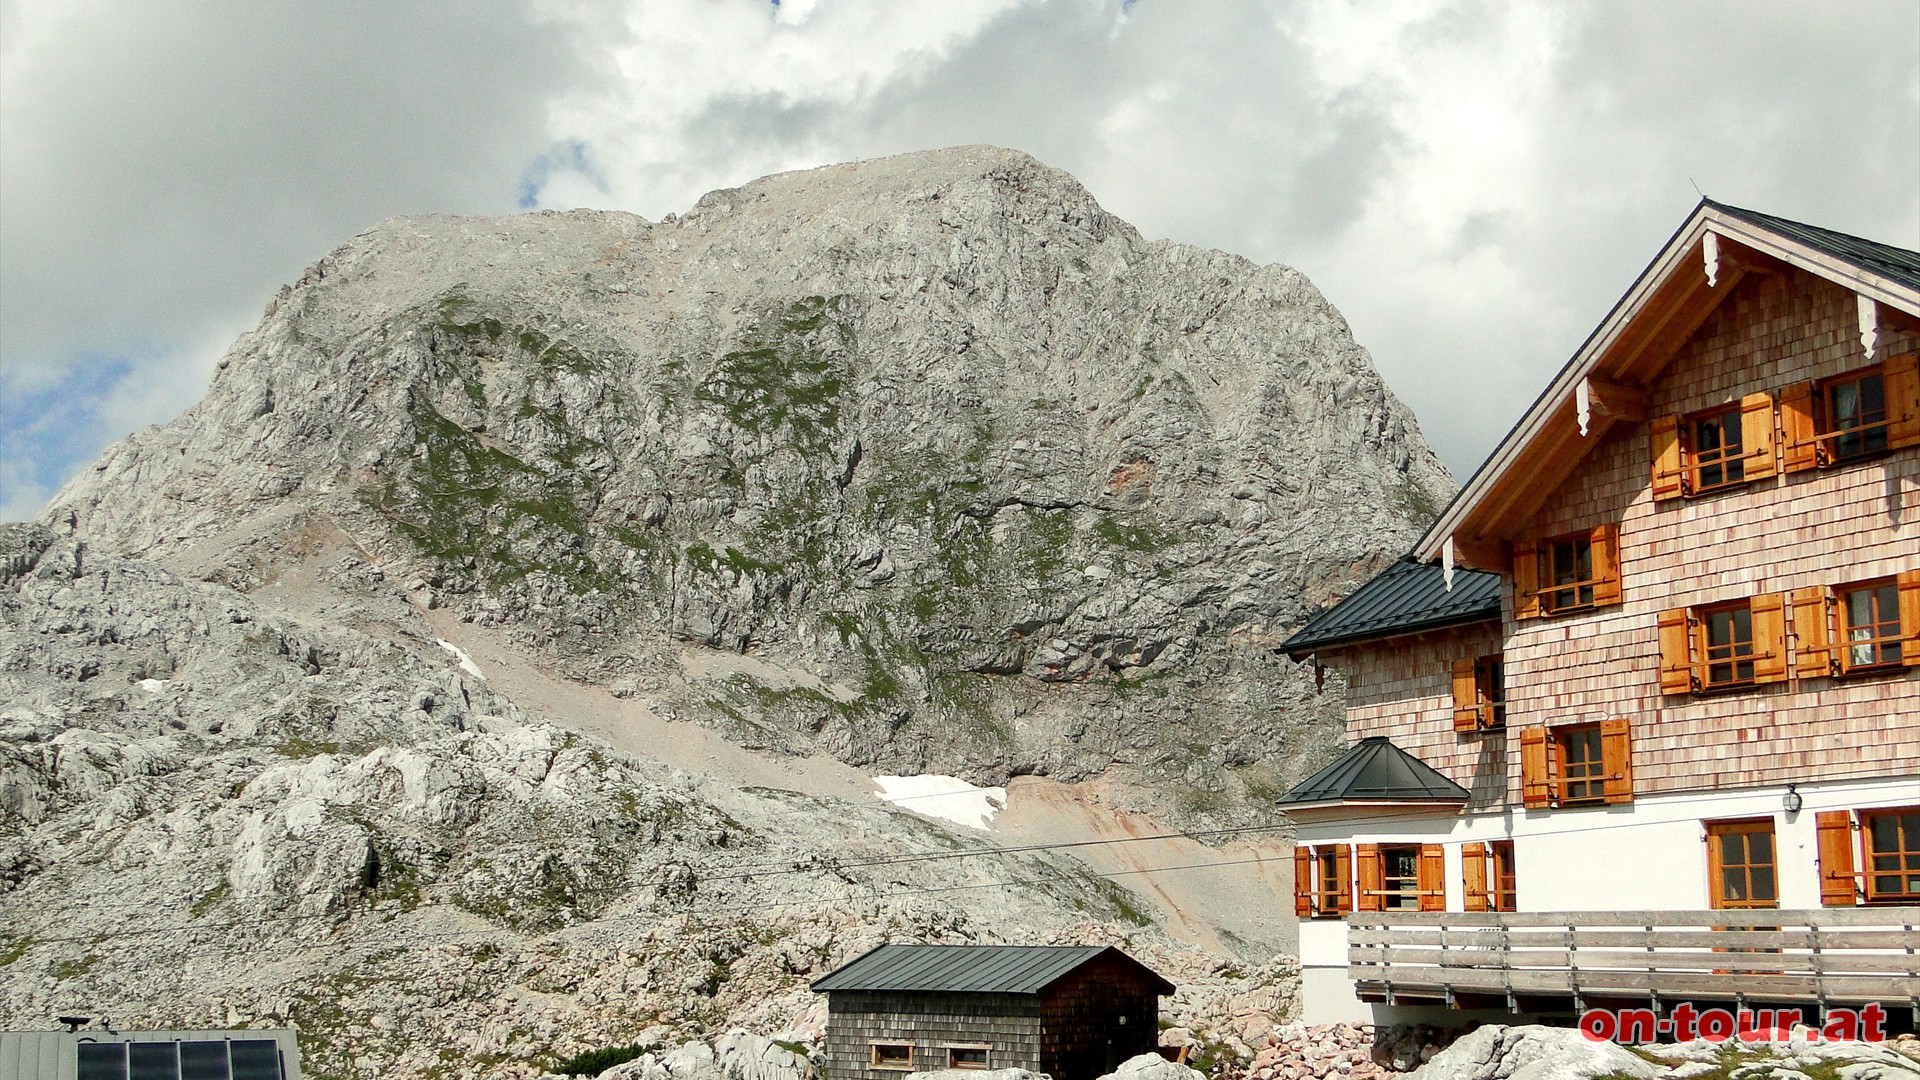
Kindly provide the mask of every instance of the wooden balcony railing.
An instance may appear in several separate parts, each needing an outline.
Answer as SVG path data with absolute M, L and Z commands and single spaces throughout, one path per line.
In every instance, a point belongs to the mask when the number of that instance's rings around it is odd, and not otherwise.
M 1526 912 L 1522 913 L 1368 912 L 1348 915 L 1349 974 L 1362 998 L 1389 1001 L 1397 997 L 1442 998 L 1453 1004 L 1457 996 L 1585 998 L 1690 997 L 1730 1000 L 1920 1005 L 1920 906 L 1790 910 Z

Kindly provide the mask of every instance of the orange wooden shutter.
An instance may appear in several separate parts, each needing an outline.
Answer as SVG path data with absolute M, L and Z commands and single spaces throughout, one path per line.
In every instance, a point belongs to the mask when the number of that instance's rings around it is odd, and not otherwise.
M 1679 498 L 1684 494 L 1683 480 L 1685 468 L 1679 436 L 1677 416 L 1668 415 L 1653 418 L 1650 425 L 1652 476 L 1652 497 L 1657 501 Z
M 1542 808 L 1550 806 L 1552 791 L 1546 732 L 1543 727 L 1533 726 L 1522 729 L 1520 736 L 1523 805 L 1529 808 Z
M 1616 718 L 1602 721 L 1600 725 L 1603 773 L 1605 777 L 1604 801 L 1609 804 L 1632 802 L 1633 795 L 1630 726 L 1627 718 Z
M 1487 845 L 1482 843 L 1463 844 L 1463 910 L 1471 913 L 1492 910 L 1488 881 L 1489 854 Z
M 1619 561 L 1618 526 L 1608 523 L 1595 527 L 1590 534 L 1590 547 L 1595 580 L 1594 595 L 1594 606 L 1618 605 L 1622 597 Z
M 1353 867 L 1350 846 L 1341 845 L 1335 848 L 1335 871 L 1339 884 L 1336 896 L 1334 913 L 1343 915 L 1353 911 Z
M 1753 597 L 1751 601 L 1751 622 L 1754 650 L 1754 680 L 1756 684 L 1786 681 L 1788 671 L 1786 645 L 1785 608 L 1786 594 L 1770 593 Z
M 1920 570 L 1911 570 L 1900 573 L 1897 578 L 1897 592 L 1902 640 L 1902 657 L 1904 666 L 1920 666 Z
M 1446 911 L 1446 902 L 1444 845 L 1438 844 L 1422 844 L 1420 851 L 1417 882 L 1419 898 L 1419 911 Z
M 1817 850 L 1822 906 L 1852 906 L 1856 904 L 1851 814 L 1846 811 L 1824 811 L 1816 813 Z
M 1384 886 L 1381 862 L 1378 846 L 1374 844 L 1358 844 L 1356 848 L 1359 893 L 1357 907 L 1359 911 L 1383 911 L 1382 893 Z
M 1889 423 L 1888 441 L 1889 447 L 1898 448 L 1920 445 L 1920 354 L 1910 353 L 1888 359 L 1883 367 L 1884 389 Z
M 1537 546 L 1533 541 L 1514 544 L 1513 561 L 1515 589 L 1515 620 L 1538 618 L 1540 614 L 1539 599 L 1539 583 Z
M 1749 480 L 1770 477 L 1776 474 L 1774 446 L 1774 423 L 1773 400 L 1770 394 L 1761 392 L 1745 395 L 1741 402 L 1741 425 L 1744 465 L 1744 477 Z
M 1296 917 L 1309 919 L 1313 914 L 1313 902 L 1314 892 L 1312 886 L 1313 855 L 1311 849 L 1305 846 L 1296 846 L 1294 858 L 1294 898 Z
M 1668 695 L 1691 693 L 1694 686 L 1694 672 L 1691 659 L 1691 618 L 1687 608 L 1663 610 L 1658 617 L 1658 634 L 1661 660 L 1660 677 L 1662 693 Z
M 1791 595 L 1791 630 L 1795 643 L 1795 672 L 1800 679 L 1825 677 L 1832 674 L 1833 651 L 1830 645 L 1832 610 L 1830 590 L 1823 585 L 1795 590 Z
M 1814 469 L 1819 462 L 1817 432 L 1813 403 L 1813 383 L 1804 382 L 1791 385 L 1782 390 L 1779 401 L 1780 430 L 1784 471 L 1790 473 Z
M 1456 732 L 1471 732 L 1483 726 L 1482 717 L 1483 707 L 1479 700 L 1476 659 L 1471 657 L 1457 659 L 1452 662 L 1451 677 L 1453 700 L 1453 727 Z

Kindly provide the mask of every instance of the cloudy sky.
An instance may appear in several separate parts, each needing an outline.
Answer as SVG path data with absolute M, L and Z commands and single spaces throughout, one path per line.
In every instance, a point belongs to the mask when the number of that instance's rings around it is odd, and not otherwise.
M 1705 0 L 1255 2 L 1251 0 L 576 0 L 297 4 L 0 0 L 0 520 L 28 517 L 107 443 L 196 401 L 221 349 L 255 321 L 276 288 L 337 243 L 390 214 L 597 206 L 659 216 L 688 208 L 701 192 L 779 170 L 951 144 L 986 142 L 1019 148 L 1078 176 L 1104 204 L 1146 233 L 1299 266 L 1331 297 L 1453 470 L 1464 479 L 1704 193 L 1717 199 L 1920 249 L 1920 5 L 1910 0 Z

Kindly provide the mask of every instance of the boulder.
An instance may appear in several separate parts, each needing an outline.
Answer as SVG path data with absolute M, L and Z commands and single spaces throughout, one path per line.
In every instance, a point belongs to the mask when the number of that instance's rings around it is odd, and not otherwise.
M 1204 1080 L 1204 1075 L 1195 1069 L 1169 1061 L 1157 1054 L 1141 1054 L 1122 1063 L 1113 1073 L 1107 1075 L 1100 1080 Z
M 1626 1077 L 1649 1080 L 1661 1077 L 1666 1070 L 1611 1042 L 1593 1042 L 1576 1030 L 1532 1025 L 1517 1026 L 1487 1025 L 1466 1035 L 1438 1054 L 1414 1075 L 1420 1080 L 1591 1080 L 1598 1077 Z

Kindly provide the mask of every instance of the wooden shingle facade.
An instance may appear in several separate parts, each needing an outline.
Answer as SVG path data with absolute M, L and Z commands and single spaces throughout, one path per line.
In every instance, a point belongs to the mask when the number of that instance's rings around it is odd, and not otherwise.
M 883 945 L 814 982 L 813 989 L 828 995 L 826 1070 L 836 1080 L 897 1080 L 907 1072 L 947 1069 L 1021 1068 L 1048 1073 L 1057 1080 L 1095 1080 L 1129 1058 L 1157 1049 L 1158 997 L 1174 992 L 1171 984 L 1118 949 L 1094 946 L 961 946 Z
M 1461 805 L 1442 808 L 1403 799 L 1290 800 L 1300 826 L 1296 889 L 1307 1018 L 1395 1020 L 1420 1003 L 1554 1011 L 1598 996 L 1776 1002 L 1920 1001 L 1920 969 L 1904 954 L 1874 955 L 1881 942 L 1914 942 L 1920 919 L 1920 253 L 1704 201 L 1401 564 L 1306 625 L 1284 648 L 1347 674 L 1350 756 L 1383 739 L 1469 792 Z M 1475 946 L 1455 956 L 1456 942 L 1548 941 L 1561 950 Z M 1727 948 L 1766 948 L 1765 962 L 1728 962 Z M 1637 952 L 1621 952 L 1623 925 L 1646 935 Z M 1485 596 L 1492 582 L 1497 603 L 1442 602 L 1445 595 Z

